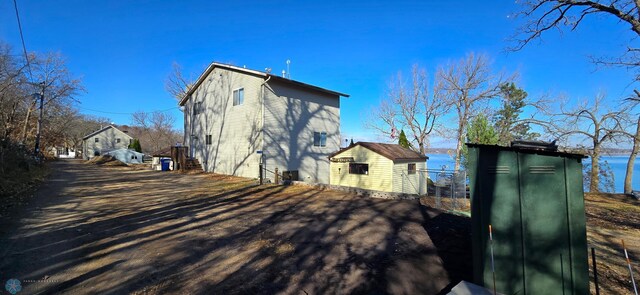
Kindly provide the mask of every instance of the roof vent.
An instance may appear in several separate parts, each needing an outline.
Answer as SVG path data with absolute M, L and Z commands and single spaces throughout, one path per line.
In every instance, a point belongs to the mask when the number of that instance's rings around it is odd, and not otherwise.
M 555 140 L 551 142 L 538 141 L 524 140 L 515 140 L 511 142 L 511 147 L 518 148 L 535 150 L 546 151 L 558 151 L 558 147 Z

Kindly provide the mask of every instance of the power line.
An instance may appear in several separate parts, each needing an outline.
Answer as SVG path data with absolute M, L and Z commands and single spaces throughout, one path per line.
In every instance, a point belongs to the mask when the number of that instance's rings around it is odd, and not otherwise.
M 22 30 L 20 18 L 16 0 L 13 0 L 19 31 L 23 50 L 24 56 L 26 60 L 26 64 L 29 71 L 30 80 L 33 82 L 33 77 L 31 68 L 27 52 Z
M 117 112 L 112 112 L 97 110 L 87 108 L 79 107 L 78 106 L 79 109 L 93 112 L 109 114 L 122 115 L 132 115 L 135 113 Z M 162 110 L 146 111 L 142 111 L 146 113 L 161 112 L 166 112 L 174 109 L 178 109 L 180 107 L 173 107 L 171 108 Z

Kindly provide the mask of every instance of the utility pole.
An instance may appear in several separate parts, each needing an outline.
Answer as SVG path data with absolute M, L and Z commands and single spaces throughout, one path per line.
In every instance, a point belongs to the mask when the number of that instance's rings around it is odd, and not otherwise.
M 41 93 L 35 93 L 34 95 L 35 97 L 40 99 L 39 114 L 38 120 L 36 137 L 35 142 L 34 153 L 36 157 L 39 156 L 40 152 L 40 147 L 41 127 L 43 115 L 43 105 L 44 99 L 45 83 L 43 82 L 41 83 L 42 87 Z

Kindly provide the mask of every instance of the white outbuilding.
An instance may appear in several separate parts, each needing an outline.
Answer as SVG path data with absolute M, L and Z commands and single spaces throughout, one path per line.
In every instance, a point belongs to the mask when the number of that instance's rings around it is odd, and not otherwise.
M 103 153 L 106 155 L 110 155 L 117 159 L 118 160 L 124 163 L 131 164 L 139 164 L 143 163 L 143 159 L 144 155 L 145 154 L 137 152 L 134 150 L 122 148 L 110 151 Z

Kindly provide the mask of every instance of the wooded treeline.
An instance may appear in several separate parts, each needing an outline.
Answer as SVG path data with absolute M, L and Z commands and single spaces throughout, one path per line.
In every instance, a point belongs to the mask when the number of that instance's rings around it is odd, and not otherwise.
M 0 180 L 0 195 L 9 195 L 17 192 L 22 185 L 29 182 L 31 178 L 29 172 L 35 169 L 44 157 L 49 156 L 54 148 L 74 148 L 79 156 L 82 149 L 82 138 L 88 134 L 112 123 L 109 118 L 80 113 L 79 95 L 86 92 L 80 79 L 69 71 L 64 58 L 60 53 L 30 53 L 25 56 L 0 40 Z M 131 136 L 140 139 L 144 152 L 151 152 L 172 145 L 182 140 L 181 133 L 173 129 L 174 118 L 169 114 L 157 112 L 148 113 L 139 112 L 132 115 Z M 40 109 L 40 95 L 42 95 L 42 118 L 40 134 L 39 153 L 35 152 L 35 147 Z

